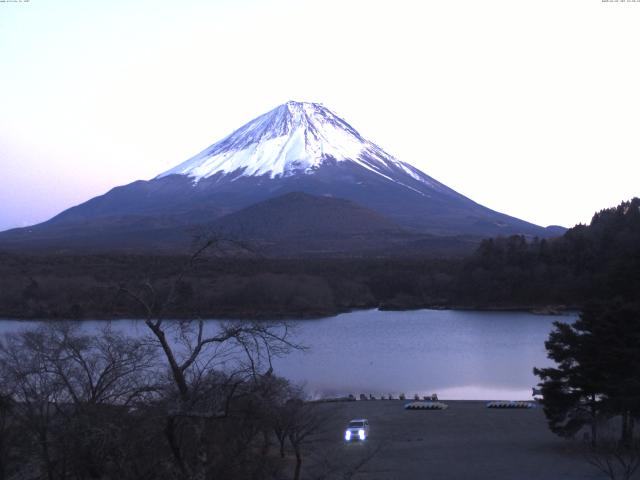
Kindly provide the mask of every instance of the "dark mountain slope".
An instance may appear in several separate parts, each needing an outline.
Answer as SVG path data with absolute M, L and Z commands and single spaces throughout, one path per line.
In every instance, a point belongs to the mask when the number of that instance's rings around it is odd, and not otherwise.
M 277 240 L 288 238 L 334 237 L 400 235 L 407 233 L 396 224 L 378 213 L 347 200 L 315 196 L 300 192 L 293 192 L 261 202 L 221 218 L 212 225 L 215 230 L 246 238 Z

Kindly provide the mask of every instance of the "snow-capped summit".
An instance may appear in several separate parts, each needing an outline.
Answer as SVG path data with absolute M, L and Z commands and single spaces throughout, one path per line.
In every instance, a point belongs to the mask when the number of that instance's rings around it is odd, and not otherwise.
M 63 212 L 43 224 L 0 234 L 0 249 L 4 245 L 92 248 L 174 248 L 189 245 L 191 228 L 224 227 L 241 237 L 265 242 L 281 254 L 290 254 L 295 243 L 299 251 L 318 252 L 347 251 L 363 252 L 367 250 L 408 252 L 434 248 L 433 239 L 440 236 L 464 236 L 453 242 L 471 242 L 464 248 L 471 248 L 480 237 L 517 234 L 545 237 L 559 234 L 492 210 L 474 202 L 405 162 L 398 160 L 361 136 L 353 127 L 320 103 L 288 102 L 253 120 L 185 162 L 148 181 L 138 181 L 119 187 Z M 436 244 L 446 247 L 451 242 L 447 240 Z
M 396 159 L 371 142 L 365 139 L 349 124 L 320 103 L 313 103 L 289 101 L 247 123 L 230 135 L 179 165 L 161 174 L 157 178 L 174 174 L 185 175 L 197 181 L 218 174 L 229 175 L 233 178 L 244 176 L 260 176 L 267 175 L 271 178 L 286 177 L 297 174 L 312 174 L 326 162 L 351 162 L 395 182 L 394 173 L 400 170 L 417 180 L 432 186 L 438 184 L 412 166 Z

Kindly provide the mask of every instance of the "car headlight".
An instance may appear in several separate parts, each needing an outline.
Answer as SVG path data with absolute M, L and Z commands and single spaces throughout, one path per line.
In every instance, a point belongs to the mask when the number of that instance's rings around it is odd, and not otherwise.
M 358 432 L 358 433 L 360 440 L 364 440 L 365 438 L 365 431 L 362 429 L 361 428 Z
M 347 430 L 345 433 L 345 440 L 348 441 L 351 439 L 351 431 Z

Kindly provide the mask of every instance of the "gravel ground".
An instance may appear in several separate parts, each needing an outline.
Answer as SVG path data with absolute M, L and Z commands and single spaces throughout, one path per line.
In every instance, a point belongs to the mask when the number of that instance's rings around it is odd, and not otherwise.
M 597 479 L 606 478 L 588 463 L 580 443 L 559 439 L 548 430 L 542 408 L 528 409 L 487 409 L 485 401 L 444 401 L 450 408 L 440 411 L 408 411 L 403 408 L 405 401 L 393 400 L 378 400 L 321 404 L 318 408 L 327 414 L 326 427 L 307 447 L 309 452 L 305 460 L 304 478 L 322 478 L 322 474 L 329 474 L 326 478 L 342 478 L 387 480 L 394 479 L 473 479 L 510 480 Z M 371 426 L 370 436 L 366 442 L 350 444 L 345 443 L 342 436 L 347 422 L 353 418 L 368 418 Z

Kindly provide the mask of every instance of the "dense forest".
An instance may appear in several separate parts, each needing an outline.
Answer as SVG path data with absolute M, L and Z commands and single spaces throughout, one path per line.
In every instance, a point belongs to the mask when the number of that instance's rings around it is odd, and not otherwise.
M 464 263 L 464 274 L 459 277 L 460 287 L 459 293 L 468 303 L 478 299 L 482 302 L 502 304 L 506 302 L 560 304 L 582 306 L 586 301 L 610 299 L 614 296 L 634 297 L 640 289 L 640 199 L 635 198 L 614 208 L 603 210 L 595 214 L 589 226 L 577 225 L 562 236 L 551 240 L 534 240 L 530 242 L 521 237 L 485 240 L 471 258 Z
M 640 290 L 640 199 L 635 199 L 596 213 L 589 225 L 577 225 L 560 237 L 549 240 L 516 236 L 484 240 L 473 254 L 467 257 L 401 256 L 397 253 L 388 256 L 324 258 L 267 258 L 253 252 L 223 254 L 210 252 L 199 257 L 185 269 L 190 260 L 184 256 L 102 255 L 27 255 L 0 253 L 0 318 L 103 318 L 143 316 L 142 308 L 121 292 L 147 284 L 160 292 L 175 288 L 178 295 L 166 314 L 178 318 L 209 316 L 254 318 L 267 317 L 307 317 L 328 315 L 359 308 L 407 309 L 429 307 L 435 308 L 528 309 L 546 311 L 562 308 L 579 308 L 590 300 L 621 294 L 631 296 Z

